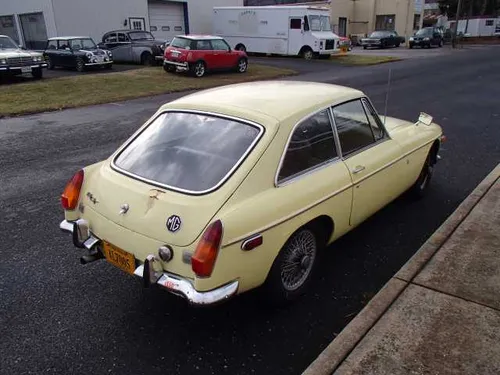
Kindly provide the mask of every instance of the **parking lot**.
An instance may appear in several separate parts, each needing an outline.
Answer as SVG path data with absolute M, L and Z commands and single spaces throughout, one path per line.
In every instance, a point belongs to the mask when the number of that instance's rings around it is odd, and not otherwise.
M 270 310 L 260 304 L 256 291 L 214 308 L 194 309 L 177 297 L 158 290 L 144 290 L 140 283 L 104 262 L 98 262 L 85 266 L 78 264 L 81 253 L 72 246 L 68 235 L 60 233 L 58 225 L 63 216 L 58 197 L 68 179 L 76 169 L 107 157 L 161 105 L 188 93 L 179 93 L 15 118 L 0 119 L 0 164 L 2 187 L 0 191 L 0 235 L 3 239 L 0 267 L 0 350 L 2 374 L 213 374 L 298 374 L 305 369 L 394 273 L 403 265 L 500 159 L 500 114 L 498 106 L 500 70 L 500 48 L 482 49 L 445 53 L 430 59 L 415 59 L 369 67 L 347 67 L 322 61 L 306 62 L 299 59 L 267 59 L 268 63 L 302 68 L 299 77 L 286 78 L 337 83 L 365 90 L 380 113 L 383 113 L 387 90 L 387 71 L 392 70 L 388 115 L 414 121 L 421 110 L 430 113 L 442 125 L 448 140 L 442 152 L 442 159 L 435 169 L 430 195 L 416 204 L 400 198 L 334 244 L 324 256 L 309 293 L 297 303 L 283 310 Z M 399 51 L 410 54 L 437 53 L 432 50 L 406 50 L 400 47 Z M 392 53 L 396 49 L 366 51 L 355 49 L 356 53 Z

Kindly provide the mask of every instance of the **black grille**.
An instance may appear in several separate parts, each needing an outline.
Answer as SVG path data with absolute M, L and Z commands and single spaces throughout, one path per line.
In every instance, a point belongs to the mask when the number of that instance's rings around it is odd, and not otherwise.
M 330 50 L 334 49 L 335 45 L 335 40 L 331 39 L 333 40 L 326 40 L 325 45 L 325 50 Z
M 14 58 L 9 58 L 7 59 L 7 63 L 10 65 L 28 65 L 32 63 L 33 63 L 33 61 L 31 57 L 12 57 Z

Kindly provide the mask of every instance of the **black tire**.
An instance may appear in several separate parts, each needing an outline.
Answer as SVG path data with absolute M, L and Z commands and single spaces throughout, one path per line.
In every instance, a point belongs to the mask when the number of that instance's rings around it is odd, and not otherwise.
M 144 52 L 141 56 L 141 64 L 147 66 L 151 66 L 155 65 L 155 59 L 152 54 L 148 52 Z
M 363 46 L 363 49 L 366 50 L 367 48 L 367 46 Z
M 168 73 L 174 73 L 176 70 L 175 66 L 173 66 L 169 64 L 164 64 L 163 67 L 164 71 Z
M 428 190 L 432 176 L 433 176 L 435 162 L 433 160 L 435 159 L 433 154 L 434 150 L 431 150 L 426 159 L 423 167 L 417 180 L 414 184 L 410 189 L 410 195 L 415 199 L 419 199 L 425 196 Z
M 107 70 L 111 70 L 112 68 L 112 64 L 108 64 L 103 67 Z
M 206 72 L 206 64 L 202 61 L 197 61 L 197 62 L 191 65 L 190 67 L 190 71 L 193 76 L 197 78 L 201 78 L 201 77 L 205 76 Z
M 53 62 L 53 61 L 49 55 L 46 60 L 47 65 L 47 69 L 52 70 L 56 67 L 55 66 Z
M 243 73 L 247 72 L 248 68 L 248 60 L 245 58 L 240 58 L 238 61 L 236 68 L 236 71 L 239 73 Z
M 314 57 L 314 53 L 312 49 L 308 47 L 306 47 L 302 49 L 301 54 L 302 58 L 303 58 L 306 60 L 312 60 Z
M 32 69 L 32 76 L 36 79 L 42 79 L 43 77 L 43 72 L 42 68 L 36 68 Z
M 412 49 L 413 49 L 414 45 L 413 47 L 413 44 L 409 44 L 409 48 Z
M 318 253 L 322 245 L 320 241 L 322 237 L 317 227 L 306 225 L 295 232 L 288 240 L 280 251 L 274 262 L 263 286 L 264 297 L 266 302 L 274 306 L 283 306 L 292 302 L 299 298 L 306 290 L 311 280 L 317 263 Z
M 84 72 L 86 68 L 83 59 L 79 58 L 77 58 L 76 63 L 76 70 L 79 72 Z
M 246 46 L 242 44 L 238 44 L 237 46 L 236 44 L 235 50 L 246 52 L 247 51 Z
M 438 46 L 439 48 L 443 47 L 443 42 L 444 41 L 440 40 Z

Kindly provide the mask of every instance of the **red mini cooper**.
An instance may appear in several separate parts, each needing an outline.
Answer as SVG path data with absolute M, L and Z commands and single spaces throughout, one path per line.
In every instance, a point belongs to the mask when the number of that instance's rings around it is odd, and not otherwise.
M 165 50 L 163 67 L 166 72 L 187 71 L 197 77 L 203 77 L 208 71 L 227 70 L 234 70 L 240 73 L 246 72 L 248 67 L 248 60 L 245 51 L 233 50 L 223 38 L 217 36 L 201 35 L 187 35 L 185 36 L 176 36 Z

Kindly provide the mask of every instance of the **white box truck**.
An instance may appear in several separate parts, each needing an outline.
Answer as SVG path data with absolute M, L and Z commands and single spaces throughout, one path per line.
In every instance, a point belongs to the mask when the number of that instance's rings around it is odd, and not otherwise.
M 298 6 L 266 6 L 244 7 L 213 7 L 213 28 L 214 34 L 225 38 L 232 48 L 246 51 L 250 53 L 257 53 L 287 55 L 299 55 L 307 59 L 323 56 L 327 57 L 339 51 L 339 36 L 332 32 L 330 20 L 330 11 L 326 8 L 304 5 Z

